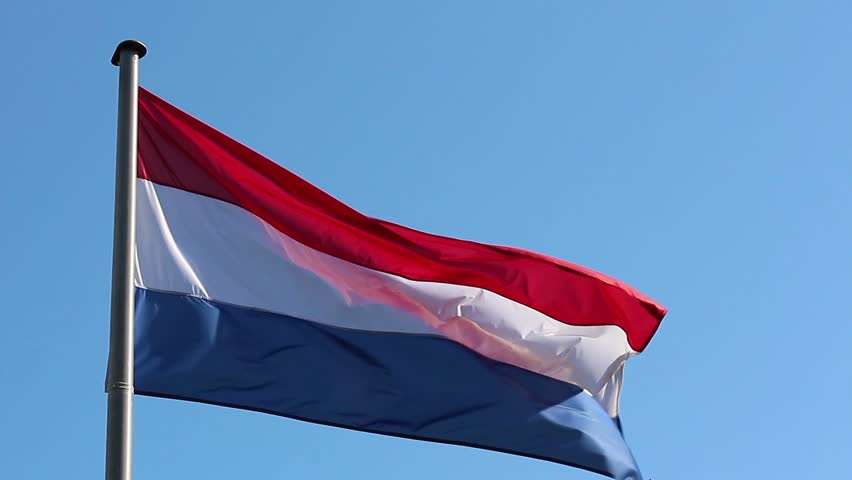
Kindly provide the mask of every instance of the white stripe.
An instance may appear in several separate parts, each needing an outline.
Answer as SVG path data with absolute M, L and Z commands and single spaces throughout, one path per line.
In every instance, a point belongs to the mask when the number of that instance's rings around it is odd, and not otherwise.
M 283 314 L 328 325 L 371 331 L 440 335 L 472 348 L 487 357 L 579 385 L 594 394 L 611 415 L 616 416 L 622 364 L 632 353 L 624 331 L 616 326 L 572 326 L 555 320 L 531 308 L 481 288 L 433 282 L 414 281 L 353 264 L 315 250 L 293 240 L 246 210 L 222 201 L 139 179 L 137 185 L 137 287 L 188 294 L 213 300 Z

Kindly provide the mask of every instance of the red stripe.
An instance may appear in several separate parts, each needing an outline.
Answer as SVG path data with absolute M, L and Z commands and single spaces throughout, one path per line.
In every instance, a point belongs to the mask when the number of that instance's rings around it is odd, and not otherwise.
M 519 249 L 489 245 L 428 234 L 362 215 L 279 165 L 185 113 L 144 89 L 140 89 L 138 176 L 156 183 L 215 198 L 244 208 L 292 238 L 312 248 L 362 266 L 416 280 L 457 284 L 483 288 L 524 304 L 562 322 L 574 325 L 617 325 L 625 331 L 632 348 L 642 351 L 655 332 L 667 309 L 634 289 L 610 277 L 570 263 Z

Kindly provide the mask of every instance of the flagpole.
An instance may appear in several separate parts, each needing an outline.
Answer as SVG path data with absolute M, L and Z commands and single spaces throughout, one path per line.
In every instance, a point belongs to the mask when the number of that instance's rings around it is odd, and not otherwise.
M 148 51 L 143 44 L 134 40 L 126 40 L 118 44 L 111 60 L 112 64 L 119 67 L 118 121 L 115 190 L 110 332 L 109 355 L 105 387 L 108 397 L 105 480 L 132 480 L 134 345 L 134 309 L 135 193 L 137 149 L 138 103 L 138 81 L 139 61 Z

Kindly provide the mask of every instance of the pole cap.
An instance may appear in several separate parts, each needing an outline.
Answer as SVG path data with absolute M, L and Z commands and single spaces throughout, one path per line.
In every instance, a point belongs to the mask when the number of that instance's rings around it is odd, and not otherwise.
M 133 39 L 129 39 L 123 41 L 118 44 L 111 58 L 111 63 L 116 66 L 119 66 L 120 60 L 120 55 L 123 50 L 131 50 L 135 51 L 140 59 L 146 55 L 147 51 L 147 47 L 142 43 Z

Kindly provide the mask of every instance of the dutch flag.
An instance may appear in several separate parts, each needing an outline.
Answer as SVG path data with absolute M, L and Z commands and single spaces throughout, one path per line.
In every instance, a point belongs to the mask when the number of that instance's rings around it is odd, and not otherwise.
M 249 409 L 312 422 L 389 435 L 496 450 L 575 466 L 617 478 L 641 478 L 618 425 L 624 362 L 647 347 L 667 309 L 625 284 L 589 269 L 531 252 L 433 235 L 363 215 L 271 161 L 140 88 L 138 167 L 136 190 L 136 393 Z

